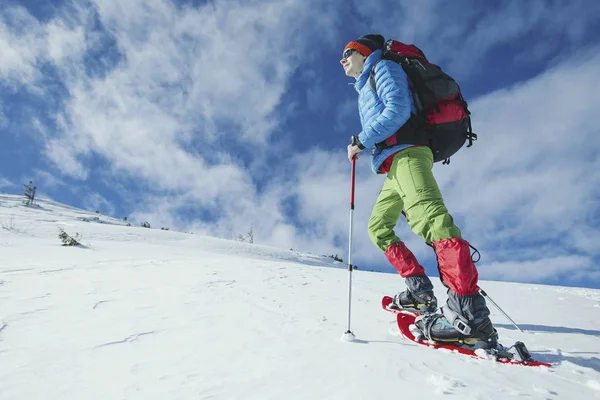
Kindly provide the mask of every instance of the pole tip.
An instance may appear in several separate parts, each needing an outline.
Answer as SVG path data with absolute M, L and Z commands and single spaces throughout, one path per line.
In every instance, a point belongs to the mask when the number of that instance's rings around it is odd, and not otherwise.
M 350 331 L 348 331 L 344 333 L 341 338 L 342 341 L 351 342 L 353 342 L 355 339 L 355 335 Z

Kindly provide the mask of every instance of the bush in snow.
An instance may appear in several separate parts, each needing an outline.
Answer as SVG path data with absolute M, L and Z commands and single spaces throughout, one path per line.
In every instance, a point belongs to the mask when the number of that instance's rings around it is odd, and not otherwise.
M 25 198 L 23 202 L 26 205 L 31 205 L 34 203 L 36 190 L 38 189 L 33 184 L 31 180 L 28 185 L 24 185 L 24 194 Z
M 337 254 L 335 255 L 324 256 L 324 257 L 328 257 L 334 259 L 334 260 L 339 262 L 343 262 L 343 259 L 339 258 Z
M 58 234 L 59 239 L 63 242 L 63 246 L 79 246 L 82 244 L 79 242 L 81 239 L 80 233 L 76 233 L 75 237 L 73 237 L 68 234 L 61 228 L 59 228 L 59 236 Z
M 253 227 L 250 227 L 250 229 L 246 235 L 247 236 L 239 235 L 238 234 L 237 240 L 242 242 L 246 242 L 252 244 L 254 243 Z
M 16 230 L 13 219 L 11 218 L 8 222 L 1 220 L 0 221 L 0 227 L 5 230 L 10 231 L 8 232 L 16 231 Z

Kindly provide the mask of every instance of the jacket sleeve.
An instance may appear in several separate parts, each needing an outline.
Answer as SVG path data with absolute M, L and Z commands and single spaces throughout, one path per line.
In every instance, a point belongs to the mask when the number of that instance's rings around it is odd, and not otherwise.
M 370 149 L 376 144 L 388 138 L 407 122 L 411 115 L 413 101 L 406 74 L 400 65 L 392 61 L 385 60 L 378 62 L 375 66 L 375 72 L 374 76 L 376 85 L 377 96 L 383 104 L 383 110 L 358 136 L 359 140 L 365 148 Z M 368 80 L 365 86 L 369 86 L 367 90 L 372 90 L 370 82 Z

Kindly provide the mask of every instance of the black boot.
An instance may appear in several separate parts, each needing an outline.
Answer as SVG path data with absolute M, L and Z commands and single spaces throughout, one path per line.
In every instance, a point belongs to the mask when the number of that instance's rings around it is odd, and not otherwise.
M 416 326 L 428 340 L 473 349 L 490 349 L 498 347 L 498 335 L 489 317 L 477 322 L 469 322 L 460 316 L 454 319 L 454 323 L 452 323 L 442 314 L 435 314 L 427 316 L 419 316 L 415 321 Z
M 416 295 L 411 293 L 408 289 L 394 296 L 393 302 L 389 308 L 408 311 L 425 314 L 428 313 L 434 313 L 437 309 L 437 300 L 432 290 Z

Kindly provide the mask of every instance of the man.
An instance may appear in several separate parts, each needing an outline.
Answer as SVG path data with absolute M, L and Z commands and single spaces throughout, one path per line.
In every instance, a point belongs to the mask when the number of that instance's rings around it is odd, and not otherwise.
M 351 162 L 364 149 L 372 149 L 372 171 L 377 174 L 388 174 L 373 209 L 368 226 L 369 235 L 373 243 L 382 250 L 390 263 L 405 280 L 408 289 L 395 296 L 393 307 L 422 313 L 416 320 L 416 325 L 428 339 L 475 348 L 495 348 L 498 336 L 489 318 L 489 311 L 477 285 L 478 274 L 471 257 L 469 244 L 462 237 L 446 207 L 433 173 L 433 156 L 429 147 L 409 144 L 399 144 L 390 148 L 380 148 L 376 145 L 391 136 L 408 121 L 409 117 L 416 112 L 406 73 L 399 64 L 389 60 L 381 60 L 384 38 L 380 35 L 369 34 L 351 42 L 345 47 L 341 61 L 346 75 L 356 79 L 355 88 L 358 93 L 358 99 L 362 130 L 348 147 L 348 158 Z M 435 250 L 442 282 L 448 287 L 448 300 L 441 313 L 437 313 L 437 300 L 433 292 L 433 285 L 414 255 L 396 235 L 394 229 L 403 210 L 413 232 L 420 236 Z M 374 71 L 376 93 L 369 82 L 372 69 Z

